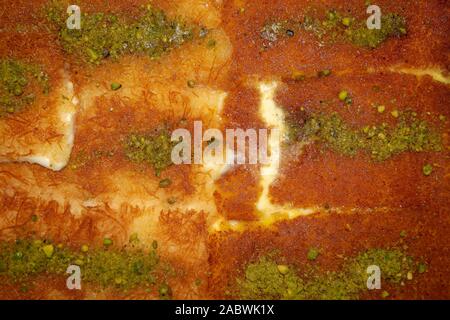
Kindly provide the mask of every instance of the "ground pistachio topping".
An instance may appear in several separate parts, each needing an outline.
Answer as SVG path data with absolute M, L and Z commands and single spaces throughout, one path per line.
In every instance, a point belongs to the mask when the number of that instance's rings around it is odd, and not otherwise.
M 301 300 L 314 299 L 336 300 L 343 299 L 357 299 L 361 293 L 367 290 L 367 280 L 370 275 L 366 272 L 369 266 L 375 265 L 380 268 L 382 281 L 386 281 L 392 284 L 400 284 L 410 279 L 415 272 L 426 270 L 424 262 L 417 264 L 414 260 L 399 249 L 371 249 L 346 259 L 340 271 L 325 271 L 315 267 L 306 266 L 304 271 L 300 272 L 297 266 L 277 263 L 276 254 L 264 255 L 257 260 L 246 265 L 243 275 L 236 282 L 236 296 L 242 299 L 297 299 Z
M 395 37 L 399 38 L 407 34 L 406 19 L 397 14 L 391 13 L 382 15 L 381 20 L 381 29 L 367 29 L 366 20 L 358 20 L 352 17 L 346 16 L 335 10 L 329 10 L 322 19 L 306 16 L 303 21 L 288 20 L 276 21 L 269 21 L 263 27 L 260 34 L 263 39 L 273 43 L 283 38 L 289 38 L 293 36 L 295 32 L 304 30 L 313 34 L 318 38 L 321 43 L 325 43 L 347 42 L 360 47 L 373 48 L 377 47 L 388 39 Z
M 288 120 L 288 131 L 287 138 L 288 142 L 296 142 L 317 141 L 337 152 L 349 156 L 354 156 L 359 150 L 368 153 L 374 161 L 383 161 L 403 152 L 438 152 L 442 151 L 442 141 L 441 136 L 436 128 L 432 127 L 427 121 L 419 119 L 414 112 L 406 112 L 399 115 L 396 126 L 391 126 L 386 123 L 375 125 L 370 125 L 357 129 L 353 128 L 344 121 L 337 113 L 327 114 L 320 113 L 309 115 L 302 125 L 293 120 Z
M 0 116 L 13 113 L 18 112 L 35 101 L 36 95 L 40 93 L 48 94 L 50 90 L 48 75 L 37 65 L 27 63 L 19 60 L 6 58 L 7 59 L 0 59 Z
M 169 288 L 160 274 L 163 267 L 154 245 L 148 253 L 136 248 L 118 249 L 106 244 L 101 248 L 91 248 L 84 244 L 78 249 L 73 249 L 47 241 L 37 240 L 17 240 L 13 242 L 0 242 L 0 275 L 15 284 L 24 284 L 29 283 L 33 276 L 46 275 L 66 276 L 66 270 L 71 265 L 78 265 L 81 270 L 81 277 L 82 281 L 106 288 L 111 287 L 126 290 L 141 287 L 157 290 L 161 287 Z
M 169 133 L 166 129 L 162 129 L 157 132 L 150 134 L 132 134 L 127 137 L 125 145 L 125 153 L 127 158 L 132 161 L 138 163 L 147 163 L 153 167 L 157 176 L 160 176 L 161 172 L 171 165 L 172 165 L 171 154 L 175 143 L 171 141 L 171 137 Z M 167 187 L 172 183 L 168 178 L 160 182 L 161 187 Z
M 125 54 L 145 54 L 155 59 L 174 48 L 181 45 L 193 37 L 193 28 L 189 27 L 179 19 L 169 19 L 164 12 L 149 5 L 143 6 L 141 15 L 137 17 L 131 17 L 100 12 L 96 13 L 81 13 L 81 29 L 69 29 L 66 25 L 67 14 L 62 4 L 58 1 L 53 1 L 46 7 L 47 18 L 54 26 L 63 47 L 66 52 L 74 54 L 91 63 L 97 64 L 107 57 L 116 58 Z

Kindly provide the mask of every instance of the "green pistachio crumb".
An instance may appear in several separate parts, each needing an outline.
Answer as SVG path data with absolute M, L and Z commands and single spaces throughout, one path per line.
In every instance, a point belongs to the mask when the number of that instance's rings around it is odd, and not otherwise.
M 351 22 L 351 18 L 347 17 L 346 17 L 342 19 L 342 24 L 347 27 L 350 26 Z
M 418 264 L 418 272 L 421 274 L 425 273 L 427 270 L 427 265 L 424 263 L 422 262 Z
M 49 244 L 51 245 L 46 245 L 42 247 L 42 249 L 44 252 L 47 258 L 51 258 L 52 257 L 54 252 L 54 248 L 53 245 Z
M 424 175 L 426 176 L 430 176 L 432 174 L 433 170 L 434 170 L 432 165 L 431 164 L 427 164 L 423 167 L 423 171 L 422 169 Z
M 108 238 L 104 238 L 103 241 L 103 245 L 107 247 L 111 246 L 113 243 L 112 239 Z
M 211 49 L 215 47 L 217 43 L 216 40 L 212 39 L 211 39 L 209 40 L 208 40 L 207 44 L 207 48 Z
M 128 137 L 125 146 L 125 153 L 128 159 L 137 163 L 146 163 L 150 165 L 154 168 L 156 176 L 159 176 L 162 171 L 172 165 L 171 154 L 172 150 L 176 143 L 171 141 L 171 137 L 166 129 L 157 131 L 157 133 L 147 134 L 133 134 Z
M 348 156 L 352 156 L 356 155 L 358 151 L 363 151 L 369 154 L 373 160 L 379 161 L 383 161 L 403 152 L 439 152 L 443 149 L 441 136 L 439 132 L 438 128 L 433 127 L 424 120 L 420 120 L 415 116 L 409 113 L 402 113 L 396 126 L 391 126 L 385 123 L 377 125 L 368 125 L 364 126 L 360 129 L 354 128 L 349 125 L 336 113 L 330 114 L 311 114 L 301 125 L 287 117 L 288 126 L 287 137 L 289 143 L 313 141 L 317 141 L 322 143 L 333 150 Z
M 111 84 L 111 90 L 116 91 L 122 88 L 122 85 L 120 83 L 114 82 L 112 83 Z
M 138 233 L 132 233 L 129 238 L 129 242 L 131 243 L 135 243 L 139 242 L 139 238 Z
M 325 77 L 330 76 L 332 72 L 331 71 L 330 69 L 327 69 L 319 71 L 318 76 L 321 77 Z
M 159 295 L 161 300 L 165 300 L 170 299 L 171 295 L 171 288 L 166 284 L 164 284 L 160 286 L 159 291 Z
M 344 101 L 348 98 L 348 91 L 344 90 L 343 90 L 339 92 L 338 96 L 339 100 Z
M 320 251 L 316 248 L 310 248 L 307 254 L 307 256 L 308 260 L 312 261 L 316 260 L 320 253 Z

